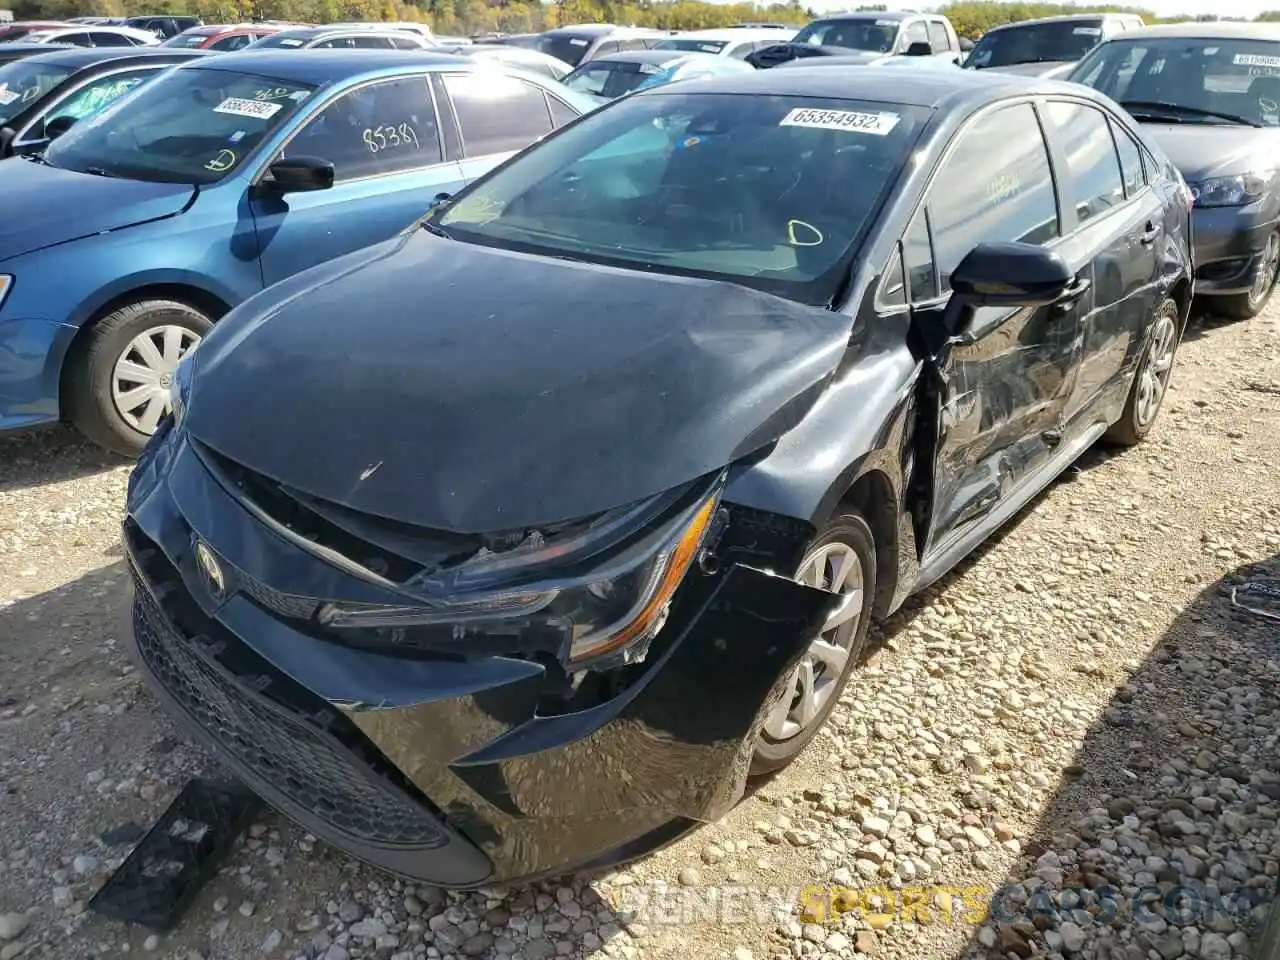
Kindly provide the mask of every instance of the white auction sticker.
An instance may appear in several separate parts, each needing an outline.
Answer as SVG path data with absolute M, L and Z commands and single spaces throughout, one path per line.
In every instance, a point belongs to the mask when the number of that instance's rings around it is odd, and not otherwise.
M 900 121 L 900 115 L 891 112 L 865 113 L 851 111 L 798 108 L 789 112 L 780 122 L 779 126 L 797 126 L 821 129 L 842 130 L 884 136 L 891 132 Z
M 1073 35 L 1088 36 L 1100 36 L 1102 31 L 1097 27 L 1078 27 L 1073 30 Z
M 232 97 L 223 100 L 219 105 L 214 108 L 213 112 L 260 119 L 270 118 L 282 108 L 282 104 L 275 102 L 261 101 Z
M 1280 67 L 1280 56 L 1237 54 L 1233 59 L 1234 64 L 1240 66 Z
M 0 105 L 9 105 L 18 100 L 20 96 L 17 92 L 9 90 L 5 87 L 0 87 Z

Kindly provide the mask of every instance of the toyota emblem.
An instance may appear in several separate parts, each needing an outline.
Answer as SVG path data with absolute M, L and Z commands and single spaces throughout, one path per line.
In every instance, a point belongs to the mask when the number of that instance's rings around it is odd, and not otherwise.
M 195 555 L 198 566 L 206 581 L 207 586 L 215 599 L 222 599 L 226 593 L 226 577 L 213 551 L 204 542 L 196 542 L 195 547 Z

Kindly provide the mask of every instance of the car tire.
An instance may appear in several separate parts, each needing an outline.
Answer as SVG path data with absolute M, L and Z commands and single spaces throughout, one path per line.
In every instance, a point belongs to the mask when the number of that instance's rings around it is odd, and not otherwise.
M 843 512 L 831 520 L 818 533 L 805 552 L 795 579 L 830 590 L 836 578 L 840 592 L 851 598 L 833 614 L 853 613 L 836 626 L 824 629 L 795 668 L 776 683 L 757 738 L 749 775 L 759 776 L 775 772 L 790 764 L 817 734 L 840 699 L 842 693 L 865 651 L 875 593 L 877 562 L 874 535 L 866 520 L 854 512 Z M 834 649 L 843 652 L 842 664 L 834 655 Z M 815 654 L 821 642 L 823 655 Z M 856 561 L 857 566 L 843 566 Z M 853 590 L 860 591 L 855 600 Z
M 1146 438 L 1156 420 L 1168 386 L 1180 337 L 1181 308 L 1173 298 L 1165 298 L 1158 307 L 1121 416 L 1110 428 L 1103 439 L 1117 446 L 1134 446 Z
M 1276 231 L 1268 239 L 1253 287 L 1246 293 L 1214 298 L 1212 302 L 1216 312 L 1234 319 L 1251 319 L 1263 311 L 1270 301 L 1275 291 L 1280 274 L 1280 231 Z
M 169 380 L 177 361 L 213 327 L 209 317 L 187 304 L 167 299 L 147 299 L 125 304 L 102 317 L 83 333 L 64 370 L 63 393 L 65 416 L 77 430 L 94 443 L 125 456 L 136 457 L 154 430 L 156 422 L 169 411 L 168 394 Z M 129 379 L 130 371 L 147 372 L 151 381 Z M 148 394 L 135 392 L 141 387 L 148 387 Z

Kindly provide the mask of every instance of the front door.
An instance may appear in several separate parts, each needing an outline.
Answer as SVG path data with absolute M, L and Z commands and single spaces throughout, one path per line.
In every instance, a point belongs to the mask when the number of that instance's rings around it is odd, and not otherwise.
M 1116 405 L 1128 391 L 1128 375 L 1141 354 L 1143 334 L 1155 310 L 1159 284 L 1159 257 L 1164 238 L 1164 202 L 1146 183 L 1140 149 L 1128 133 L 1094 105 L 1077 101 L 1053 100 L 1042 107 L 1051 144 L 1057 153 L 1063 211 L 1075 257 L 1092 257 L 1093 309 L 1081 318 L 1081 363 L 1063 419 L 1086 426 L 1095 420 L 1114 418 Z
M 932 513 L 926 554 L 945 549 L 1006 500 L 1047 460 L 1061 440 L 1062 419 L 1079 358 L 1077 323 L 1091 301 L 1087 259 L 1070 265 L 1081 273 L 1073 298 L 1040 308 L 979 308 L 968 333 L 940 350 L 933 371 L 938 406 Z M 903 241 L 903 258 L 915 321 L 923 329 L 937 327 L 950 291 L 950 273 L 975 245 L 984 242 L 1025 242 L 1061 247 L 1059 213 L 1047 150 L 1034 107 L 1025 102 L 986 111 L 969 123 L 943 161 Z
M 259 244 L 264 285 L 275 283 L 309 267 L 392 237 L 427 211 L 436 193 L 457 191 L 464 183 L 459 164 L 443 160 L 438 123 L 426 77 L 419 74 L 365 84 L 330 101 L 286 143 L 277 156 L 316 156 L 335 164 L 335 185 L 329 190 L 278 194 L 262 189 L 255 190 L 251 204 Z
M 476 72 L 443 75 L 439 89 L 443 94 L 442 109 L 449 104 L 459 139 L 458 149 L 464 178 L 469 182 L 525 147 L 551 132 L 558 124 L 553 118 L 547 95 L 535 84 L 495 71 Z

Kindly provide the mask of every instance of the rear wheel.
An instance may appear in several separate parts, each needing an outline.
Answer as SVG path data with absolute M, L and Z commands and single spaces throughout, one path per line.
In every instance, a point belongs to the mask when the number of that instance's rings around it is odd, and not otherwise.
M 1249 319 L 1260 313 L 1268 304 L 1275 290 L 1280 273 L 1280 230 L 1272 234 L 1269 238 L 1251 288 L 1247 293 L 1215 298 L 1214 305 L 1220 313 L 1232 318 Z
M 1167 297 L 1158 307 L 1147 344 L 1140 362 L 1122 415 L 1105 436 L 1106 440 L 1121 446 L 1132 446 L 1142 441 L 1154 425 L 1167 389 L 1179 340 L 1180 309 L 1176 301 Z
M 121 306 L 93 324 L 69 361 L 64 380 L 64 398 L 68 420 L 87 438 L 108 449 L 127 456 L 136 456 L 171 407 L 169 389 L 177 362 L 198 343 L 211 327 L 213 322 L 197 309 L 174 300 L 142 300 Z
M 876 552 L 873 534 L 863 517 L 849 512 L 832 519 L 812 542 L 797 571 L 796 581 L 838 594 L 841 598 L 796 667 L 781 683 L 779 695 L 766 715 L 751 764 L 751 775 L 761 775 L 776 771 L 791 763 L 815 736 L 836 705 L 864 651 L 876 585 Z

